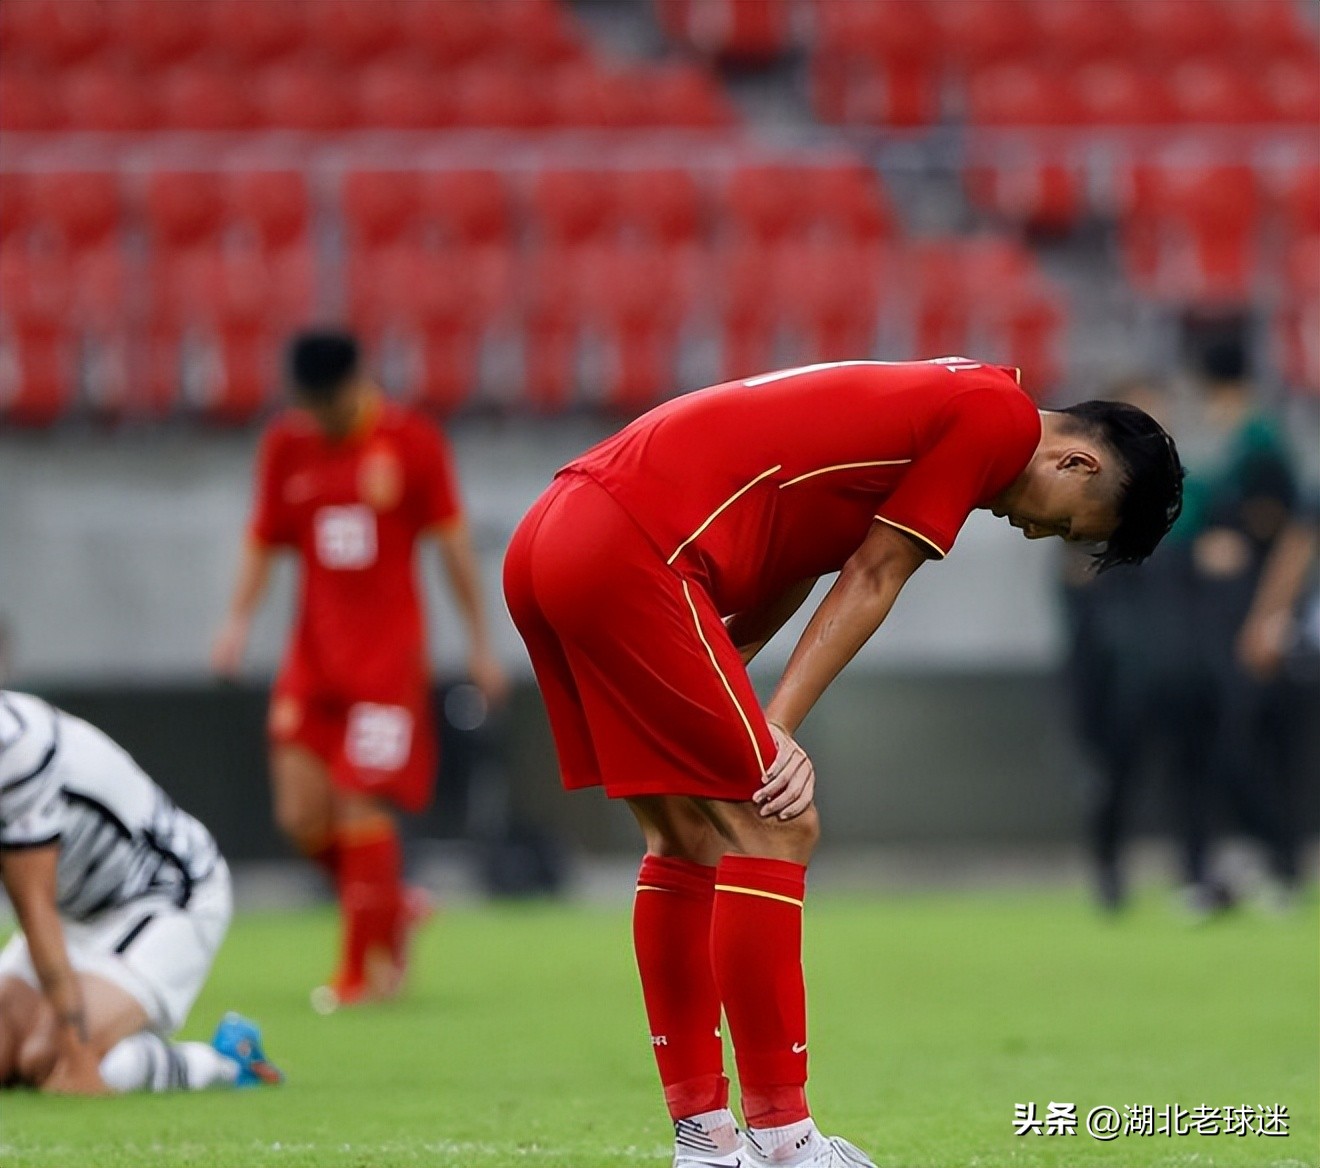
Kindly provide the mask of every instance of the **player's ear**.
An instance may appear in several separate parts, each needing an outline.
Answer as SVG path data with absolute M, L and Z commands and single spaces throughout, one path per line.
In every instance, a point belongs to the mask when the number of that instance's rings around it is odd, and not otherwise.
M 1101 459 L 1095 451 L 1081 446 L 1067 448 L 1060 456 L 1056 464 L 1057 468 L 1061 471 L 1091 475 L 1098 474 L 1103 468 Z

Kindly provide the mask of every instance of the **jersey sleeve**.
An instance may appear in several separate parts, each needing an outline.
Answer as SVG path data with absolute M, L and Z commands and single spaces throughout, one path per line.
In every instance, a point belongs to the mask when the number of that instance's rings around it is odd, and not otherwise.
M 55 843 L 61 838 L 65 806 L 51 759 L 54 744 L 29 770 L 22 774 L 5 773 L 0 790 L 0 850 L 38 847 Z
M 987 503 L 1021 474 L 1039 442 L 1040 426 L 1037 410 L 1024 395 L 1013 396 L 997 388 L 971 389 L 948 402 L 933 426 L 930 437 L 893 492 L 878 509 L 875 518 L 914 536 L 941 558 L 947 555 L 972 509 Z
M 271 429 L 264 434 L 258 450 L 252 513 L 249 525 L 249 535 L 257 543 L 271 547 L 297 544 L 297 536 L 294 523 L 284 499 L 283 488 L 285 473 L 283 452 L 285 447 L 278 430 Z
M 411 469 L 417 518 L 419 530 L 448 525 L 463 516 L 452 452 L 447 439 L 439 427 L 422 419 L 416 429 L 416 440 L 413 446 L 413 465 Z

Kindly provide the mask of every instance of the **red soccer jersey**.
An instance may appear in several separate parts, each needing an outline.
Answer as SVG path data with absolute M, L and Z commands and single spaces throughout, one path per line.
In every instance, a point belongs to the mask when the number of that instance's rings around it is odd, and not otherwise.
M 958 357 L 929 362 L 893 363 L 850 361 L 785 370 L 713 387 L 673 400 L 647 414 L 563 468 L 592 476 L 630 513 L 667 562 L 704 585 L 722 616 L 744 611 L 769 601 L 800 580 L 836 571 L 860 545 L 876 518 L 906 531 L 944 556 L 973 508 L 986 505 L 1024 470 L 1040 439 L 1038 409 L 1018 385 L 1017 371 Z
M 425 638 L 414 564 L 416 539 L 427 529 L 454 521 L 461 512 L 448 446 L 440 430 L 422 416 L 382 401 L 369 422 L 341 441 L 328 438 L 307 415 L 293 410 L 272 422 L 260 448 L 251 536 L 262 545 L 296 549 L 302 561 L 299 613 L 288 658 L 330 692 L 346 699 L 368 698 L 425 672 Z

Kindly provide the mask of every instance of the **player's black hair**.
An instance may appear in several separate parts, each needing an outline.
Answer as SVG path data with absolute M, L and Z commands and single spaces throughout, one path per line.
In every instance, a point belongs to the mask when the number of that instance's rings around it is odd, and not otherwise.
M 335 330 L 317 330 L 302 333 L 294 337 L 288 348 L 288 372 L 295 394 L 301 399 L 315 403 L 328 402 L 334 399 L 345 384 L 358 373 L 361 353 L 356 339 L 346 332 Z
M 1118 525 L 1103 550 L 1092 557 L 1096 572 L 1102 572 L 1120 564 L 1139 564 L 1150 556 L 1182 512 L 1184 470 L 1172 437 L 1148 414 L 1134 405 L 1093 399 L 1061 410 L 1076 428 L 1093 437 L 1114 453 L 1120 464 L 1121 488 L 1118 503 Z

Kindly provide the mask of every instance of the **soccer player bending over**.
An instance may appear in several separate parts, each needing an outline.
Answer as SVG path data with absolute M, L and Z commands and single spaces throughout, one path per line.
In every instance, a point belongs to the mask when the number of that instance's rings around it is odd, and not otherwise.
M 356 341 L 341 332 L 313 332 L 294 339 L 288 362 L 296 407 L 271 423 L 260 446 L 254 511 L 228 618 L 214 646 L 214 665 L 221 674 L 235 675 L 276 554 L 290 550 L 301 562 L 301 587 L 296 629 L 272 694 L 269 727 L 276 822 L 299 850 L 320 865 L 337 887 L 344 935 L 338 971 L 312 998 L 320 1009 L 396 995 L 405 976 L 408 934 L 428 910 L 423 895 L 403 887 L 400 848 L 391 806 L 418 812 L 431 800 L 437 763 L 424 626 L 415 575 L 415 545 L 424 538 L 436 540 L 466 626 L 470 648 L 468 672 L 491 703 L 502 700 L 507 682 L 490 649 L 475 558 L 462 514 L 448 447 L 440 430 L 421 415 L 389 403 L 362 370 Z
M 634 942 L 654 1051 L 676 1135 L 675 1167 L 789 1165 L 831 1168 L 872 1163 L 848 1141 L 819 1134 L 805 1096 L 808 1042 L 801 946 L 806 867 L 819 836 L 812 764 L 792 735 L 832 680 L 883 622 L 905 581 L 927 560 L 945 558 L 971 510 L 989 508 L 1032 539 L 1052 536 L 1098 544 L 1097 569 L 1146 559 L 1180 511 L 1182 471 L 1172 439 L 1147 415 L 1133 407 L 1092 401 L 1061 411 L 1040 411 L 1019 386 L 1017 370 L 948 357 L 915 363 L 843 362 L 774 372 L 683 396 L 650 412 L 565 467 L 520 523 L 506 557 L 504 585 L 510 611 L 526 643 L 550 718 L 565 787 L 603 785 L 608 796 L 626 799 L 647 843 L 634 901 Z M 838 578 L 813 614 L 764 712 L 744 667 L 806 598 L 818 576 L 837 571 Z M 746 1134 L 736 1129 L 722 1063 L 721 1010 L 732 1034 Z
M 167 1037 L 182 1026 L 204 982 L 231 920 L 229 871 L 208 830 L 169 799 L 119 746 L 96 728 L 29 695 L 0 690 L 0 874 L 21 926 L 0 952 L 0 1087 L 25 1085 L 70 1094 L 181 1089 L 280 1082 L 282 1075 L 266 1060 L 256 1025 L 232 1012 L 221 1020 L 212 1043 L 171 1043 Z

